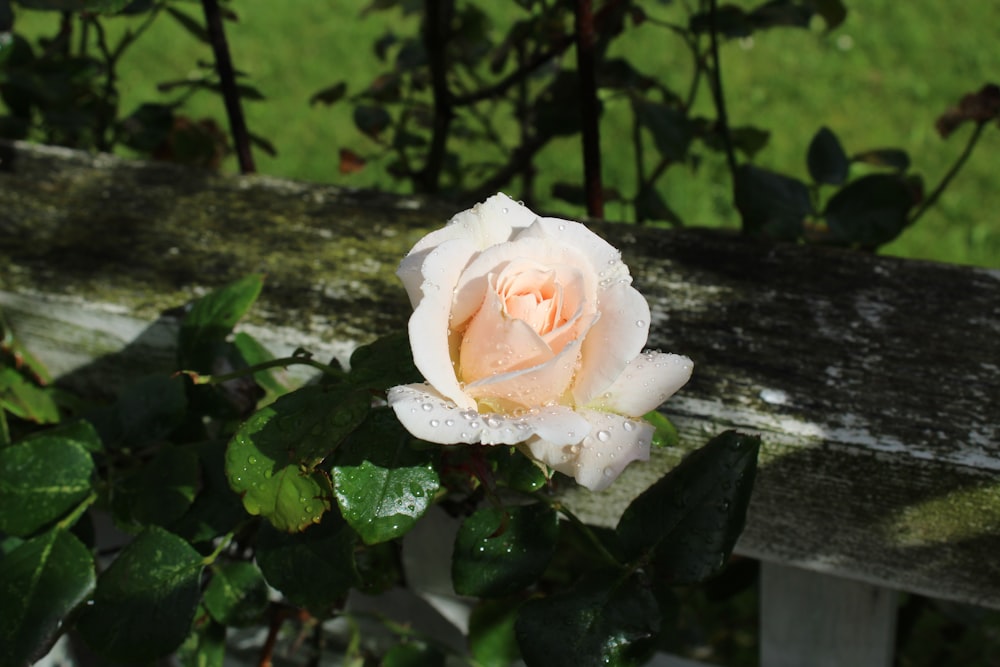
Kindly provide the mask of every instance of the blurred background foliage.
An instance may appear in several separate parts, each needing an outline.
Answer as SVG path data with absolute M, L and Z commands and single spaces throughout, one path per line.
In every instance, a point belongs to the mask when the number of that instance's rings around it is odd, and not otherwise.
M 573 44 L 558 50 L 558 40 L 574 32 L 571 3 L 525 0 L 498 5 L 460 0 L 453 8 L 448 77 L 451 99 L 488 89 L 539 53 L 555 49 L 559 53 L 499 97 L 454 108 L 440 174 L 428 179 L 423 159 L 433 149 L 433 73 L 421 33 L 425 3 L 408 0 L 341 0 L 287 5 L 253 0 L 221 5 L 258 171 L 276 176 L 400 192 L 427 191 L 467 199 L 500 188 L 549 213 L 583 217 L 583 163 L 574 96 L 577 61 Z M 838 241 L 821 222 L 838 183 L 820 180 L 805 156 L 824 127 L 848 158 L 872 149 L 892 148 L 909 156 L 893 202 L 863 202 L 905 210 L 912 219 L 927 194 L 946 174 L 977 127 L 968 123 L 945 140 L 934 128 L 937 117 L 996 75 L 997 63 L 990 27 L 1000 24 L 1000 5 L 985 2 L 948 5 L 922 0 L 904 5 L 877 0 L 844 7 L 838 2 L 780 0 L 723 4 L 718 9 L 720 73 L 737 162 L 753 162 L 748 189 L 767 206 L 784 196 L 805 228 L 781 229 L 764 210 L 757 228 L 770 236 Z M 13 30 L 0 39 L 0 79 L 9 92 L 27 49 L 40 64 L 33 74 L 49 112 L 34 113 L 28 126 L 12 123 L 18 101 L 8 92 L 0 134 L 237 170 L 218 82 L 200 3 L 187 0 L 119 2 L 126 15 L 87 15 L 29 9 L 59 2 L 0 0 L 0 16 L 13 15 Z M 653 1 L 595 3 L 605 218 L 659 224 L 740 227 L 711 87 L 712 62 L 707 27 L 709 2 Z M 891 254 L 994 267 L 1000 266 L 1000 198 L 992 168 L 1000 133 L 988 127 L 961 174 L 918 224 L 896 236 L 905 222 L 893 223 L 888 234 L 839 240 Z M 850 181 L 874 170 L 852 161 Z M 856 206 L 840 201 L 842 217 L 858 218 Z M 760 203 L 751 197 L 740 206 L 746 219 Z M 800 184 L 768 178 L 773 172 L 795 178 Z

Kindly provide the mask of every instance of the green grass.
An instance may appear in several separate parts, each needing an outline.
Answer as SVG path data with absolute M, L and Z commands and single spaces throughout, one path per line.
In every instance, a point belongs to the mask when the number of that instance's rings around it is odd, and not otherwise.
M 805 178 L 805 148 L 818 127 L 826 125 L 840 136 L 848 152 L 890 146 L 906 149 L 930 190 L 962 150 L 969 126 L 944 141 L 933 130 L 934 119 L 963 95 L 996 77 L 995 27 L 1000 24 L 999 3 L 942 3 L 926 0 L 902 4 L 886 0 L 848 1 L 848 21 L 834 32 L 782 29 L 756 34 L 751 42 L 727 42 L 723 47 L 724 80 L 731 123 L 770 129 L 771 141 L 755 160 L 760 165 Z M 367 154 L 377 147 L 354 129 L 349 104 L 310 107 L 307 100 L 314 91 L 343 79 L 357 93 L 388 65 L 378 63 L 371 45 L 388 28 L 400 33 L 416 30 L 417 21 L 389 11 L 360 16 L 368 0 L 326 0 L 288 4 L 257 0 L 232 2 L 241 20 L 226 25 L 234 62 L 269 99 L 245 106 L 251 131 L 271 139 L 281 153 L 275 158 L 256 152 L 259 172 L 277 176 L 352 186 L 401 189 L 376 163 L 358 174 L 338 174 L 338 149 L 346 146 Z M 883 251 L 889 254 L 1000 268 L 1000 195 L 994 165 L 1000 142 L 1000 127 L 989 127 L 967 166 L 936 207 Z M 198 59 L 211 60 L 210 51 L 164 15 L 123 60 L 120 71 L 124 114 L 141 102 L 165 99 L 154 87 L 157 82 L 187 76 Z M 739 220 L 731 205 L 729 178 L 720 156 L 708 154 L 697 169 L 673 166 L 661 181 L 661 193 L 689 224 L 736 227 Z M 690 58 L 679 39 L 650 23 L 629 30 L 614 49 L 631 56 L 640 68 L 669 82 L 675 90 L 685 91 L 691 72 Z M 603 167 L 606 183 L 631 194 L 635 172 L 624 104 L 609 97 L 602 125 Z M 558 140 L 538 155 L 538 193 L 546 210 L 579 217 L 581 210 L 545 198 L 553 181 L 580 181 L 580 146 L 571 140 Z M 226 126 L 221 100 L 206 94 L 194 97 L 187 113 L 195 117 L 211 116 Z M 20 30 L 54 32 L 55 18 L 50 14 L 22 11 L 17 18 Z M 706 89 L 702 91 L 695 109 L 706 115 L 713 114 Z M 629 219 L 630 213 L 612 203 L 607 217 Z M 648 11 L 681 13 L 678 2 L 665 9 L 653 4 Z M 200 18 L 198 3 L 189 3 L 188 12 Z M 125 23 L 119 19 L 109 23 L 113 31 Z

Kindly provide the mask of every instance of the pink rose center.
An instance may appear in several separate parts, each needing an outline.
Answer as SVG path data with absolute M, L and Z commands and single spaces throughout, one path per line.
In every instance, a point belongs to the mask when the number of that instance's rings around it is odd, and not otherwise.
M 532 269 L 509 275 L 505 273 L 497 280 L 496 291 L 504 307 L 504 314 L 511 318 L 520 320 L 526 323 L 539 335 L 544 336 L 566 323 L 567 319 L 563 313 L 563 287 L 557 282 L 555 271 Z

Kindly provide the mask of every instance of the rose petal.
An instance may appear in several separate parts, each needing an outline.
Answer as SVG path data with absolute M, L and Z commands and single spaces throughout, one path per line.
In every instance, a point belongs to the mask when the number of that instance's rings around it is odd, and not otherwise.
M 519 368 L 539 365 L 552 359 L 554 354 L 542 338 L 524 321 L 505 316 L 499 297 L 492 289 L 487 289 L 483 304 L 463 334 L 460 350 L 460 369 L 462 380 L 468 384 Z
M 488 413 L 483 415 L 475 410 L 462 409 L 442 396 L 427 384 L 413 384 L 393 387 L 388 393 L 388 402 L 405 428 L 413 435 L 424 440 L 441 444 L 473 443 L 514 445 L 535 436 L 559 443 L 577 441 L 589 431 L 590 425 L 584 417 L 563 406 L 555 406 L 537 409 L 515 416 Z
M 587 410 L 578 410 L 579 415 L 586 418 L 591 426 L 590 434 L 580 442 L 567 444 L 554 443 L 540 437 L 526 443 L 533 457 L 554 469 L 575 478 L 579 484 L 593 491 L 602 490 L 612 483 L 630 462 L 638 460 L 648 460 L 651 440 L 655 429 L 648 423 L 614 414 Z
M 570 281 L 569 272 L 574 271 L 584 279 L 577 298 L 594 303 L 598 293 L 597 278 L 587 258 L 573 248 L 560 243 L 559 239 L 551 237 L 541 232 L 537 235 L 523 237 L 523 231 L 516 240 L 496 245 L 485 250 L 473 259 L 465 269 L 456 288 L 453 312 L 455 325 L 459 326 L 475 313 L 479 306 L 479 295 L 486 289 L 487 277 L 490 273 L 499 273 L 510 263 L 534 261 L 560 271 L 560 279 Z M 534 224 L 527 229 L 536 228 Z
M 587 334 L 583 342 L 581 367 L 573 387 L 573 397 L 578 405 L 585 405 L 604 392 L 619 378 L 628 363 L 636 357 L 645 345 L 648 337 L 650 314 L 649 306 L 644 297 L 628 284 L 616 284 L 606 290 L 603 296 L 600 318 Z
M 561 246 L 569 248 L 584 256 L 588 265 L 596 276 L 599 289 L 603 289 L 620 283 L 631 284 L 631 279 L 627 266 L 622 262 L 620 251 L 582 224 L 577 222 L 555 218 L 542 217 L 523 231 L 515 232 L 514 240 L 525 238 L 548 238 L 557 239 Z
M 426 255 L 421 270 L 424 279 L 420 286 L 421 297 L 408 323 L 408 328 L 415 365 L 426 380 L 440 392 L 464 408 L 476 407 L 474 403 L 462 390 L 453 367 L 448 334 L 453 292 L 450 287 L 456 283 L 467 261 L 476 252 L 468 240 L 452 240 L 443 244 Z
M 607 390 L 604 394 L 590 404 L 593 408 L 625 415 L 641 416 L 656 408 L 668 399 L 688 381 L 693 371 L 693 363 L 689 358 L 679 355 L 647 351 L 631 361 L 620 376 Z

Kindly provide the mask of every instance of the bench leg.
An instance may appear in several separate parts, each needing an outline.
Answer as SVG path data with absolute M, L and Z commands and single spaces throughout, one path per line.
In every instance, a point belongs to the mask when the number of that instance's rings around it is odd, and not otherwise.
M 786 566 L 761 563 L 760 667 L 890 667 L 893 658 L 898 594 L 894 591 L 869 584 Z

